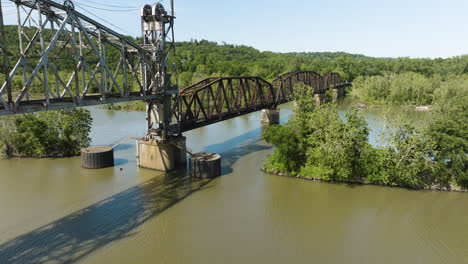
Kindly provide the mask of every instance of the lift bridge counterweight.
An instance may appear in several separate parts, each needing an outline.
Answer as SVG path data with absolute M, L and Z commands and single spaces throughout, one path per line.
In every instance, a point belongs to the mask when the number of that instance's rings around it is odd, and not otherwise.
M 177 121 L 172 119 L 173 107 L 179 108 L 179 94 L 177 86 L 171 86 L 171 74 L 168 70 L 168 56 L 175 50 L 174 35 L 174 12 L 168 13 L 162 4 L 158 3 L 153 5 L 145 5 L 141 10 L 141 15 L 143 47 L 153 54 L 151 61 L 154 65 L 143 65 L 142 70 L 142 79 L 146 85 L 152 88 L 153 92 L 161 95 L 160 97 L 151 100 L 147 100 L 147 114 L 148 138 L 160 137 L 163 141 L 172 136 L 181 136 L 180 131 L 171 131 L 170 128 L 174 121 L 179 123 L 180 119 L 176 117 Z M 146 67 L 155 68 L 155 76 L 151 76 L 151 74 Z M 173 2 L 171 6 L 173 9 Z

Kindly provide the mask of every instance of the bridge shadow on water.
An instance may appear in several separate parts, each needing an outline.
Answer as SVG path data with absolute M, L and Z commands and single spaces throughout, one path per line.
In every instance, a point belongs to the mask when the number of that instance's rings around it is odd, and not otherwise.
M 242 157 L 248 155 L 248 154 L 266 150 L 272 148 L 272 146 L 266 145 L 261 145 L 258 143 L 262 140 L 261 135 L 263 128 L 259 128 L 246 133 L 241 135 L 224 142 L 217 144 L 211 145 L 203 149 L 203 152 L 210 152 L 217 153 L 222 155 L 222 174 L 224 175 L 229 174 L 233 172 L 232 166 Z
M 136 229 L 147 221 L 157 216 L 194 193 L 205 189 L 212 180 L 208 179 L 193 179 L 188 176 L 185 171 L 181 171 L 167 174 L 131 188 L 97 203 L 16 238 L 0 246 L 0 263 L 4 264 L 15 263 L 75 263 L 112 242 L 131 237 L 137 233 Z M 232 170 L 231 166 L 241 157 L 253 152 L 264 150 L 271 147 L 258 145 L 260 130 L 255 130 L 225 142 L 207 147 L 203 151 L 211 151 L 223 154 L 223 175 L 229 174 Z

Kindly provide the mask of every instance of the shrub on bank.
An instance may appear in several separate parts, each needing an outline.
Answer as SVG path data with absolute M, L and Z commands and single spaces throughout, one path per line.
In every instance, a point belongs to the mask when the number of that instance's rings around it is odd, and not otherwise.
M 386 105 L 431 105 L 443 102 L 455 97 L 464 95 L 468 93 L 468 75 L 459 75 L 461 76 L 450 75 L 442 77 L 436 75 L 428 77 L 414 72 L 408 72 L 404 73 L 385 73 L 381 75 L 373 76 L 361 76 L 355 79 L 353 83 L 353 93 L 363 101 L 371 104 Z
M 68 109 L 64 110 L 43 112 L 35 114 L 27 114 L 11 116 L 2 118 L 0 125 L 0 139 L 1 153 L 8 157 L 25 157 L 36 158 L 63 157 L 79 155 L 81 148 L 89 146 L 91 139 L 89 135 L 91 129 L 92 119 L 90 112 L 85 109 Z
M 368 126 L 364 119 L 355 111 L 348 113 L 342 118 L 334 106 L 326 105 L 315 108 L 311 107 L 297 107 L 291 120 L 287 124 L 267 128 L 262 136 L 277 148 L 263 167 L 266 171 L 336 182 L 362 183 L 405 187 L 415 189 L 427 189 L 436 188 L 449 190 L 458 187 L 468 190 L 468 95 L 453 98 L 442 105 L 437 106 L 432 119 L 425 127 L 418 129 L 405 122 L 397 122 L 385 131 L 383 144 L 377 148 L 370 145 L 368 141 Z M 298 105 L 304 105 L 300 101 Z
M 108 104 L 102 107 L 104 108 L 104 109 L 116 111 L 138 111 L 142 112 L 146 111 L 146 103 L 143 101 L 132 101 L 134 102 L 129 102 L 113 104 Z

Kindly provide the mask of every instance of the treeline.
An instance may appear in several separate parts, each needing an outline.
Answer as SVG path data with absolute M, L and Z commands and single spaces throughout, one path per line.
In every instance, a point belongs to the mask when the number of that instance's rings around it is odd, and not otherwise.
M 359 97 L 361 101 L 372 104 L 385 105 L 428 105 L 441 104 L 453 98 L 463 96 L 468 94 L 468 75 L 440 75 L 426 76 L 417 73 L 410 72 L 401 74 L 389 73 L 385 73 L 381 75 L 373 76 L 361 76 L 356 78 L 353 83 L 353 94 Z
M 399 58 L 375 58 L 359 55 L 340 52 L 283 53 L 261 52 L 251 47 L 222 44 L 205 40 L 195 41 L 177 43 L 177 56 L 173 59 L 180 72 L 179 81 L 182 88 L 201 79 L 212 76 L 233 76 L 248 75 L 259 76 L 270 81 L 285 72 L 298 71 L 314 71 L 319 73 L 334 72 L 340 73 L 344 81 L 353 81 L 360 76 L 369 76 L 380 75 L 386 72 L 401 73 L 411 72 L 418 73 L 426 77 L 437 75 L 443 76 L 468 74 L 468 56 L 463 56 L 446 59 L 421 59 Z
M 365 119 L 355 111 L 348 112 L 345 118 L 340 117 L 334 105 L 327 105 L 315 108 L 309 98 L 302 98 L 298 103 L 293 116 L 286 124 L 268 127 L 263 134 L 264 138 L 277 148 L 264 166 L 265 171 L 272 173 L 281 173 L 326 181 L 395 186 L 417 189 L 468 189 L 468 93 L 439 105 L 433 112 L 431 121 L 421 128 L 416 128 L 406 122 L 395 122 L 382 135 L 385 140 L 379 147 L 372 147 L 368 140 L 369 129 Z
M 428 77 L 437 75 L 442 76 L 468 74 L 468 56 L 463 56 L 446 59 L 421 59 L 399 58 L 374 58 L 356 54 L 350 54 L 342 52 L 319 52 L 287 53 L 261 52 L 255 48 L 239 45 L 221 44 L 204 40 L 192 40 L 194 41 L 176 43 L 177 54 L 171 57 L 171 64 L 175 64 L 179 72 L 179 86 L 183 88 L 204 78 L 214 76 L 259 76 L 269 81 L 284 73 L 292 71 L 314 71 L 319 73 L 332 72 L 337 72 L 341 74 L 344 81 L 352 81 L 360 76 L 369 76 L 380 75 L 386 72 L 400 73 L 413 72 Z M 9 58 L 14 62 L 19 58 L 18 35 L 16 26 L 5 26 L 9 51 Z M 70 46 L 65 45 L 63 49 L 66 54 L 60 58 L 59 70 L 69 74 L 73 68 L 73 63 Z M 117 57 L 119 51 L 113 48 L 107 48 L 107 57 L 112 68 L 118 63 Z M 85 58 L 91 62 L 98 63 L 98 58 L 90 54 Z M 32 36 L 35 28 L 25 28 L 25 34 Z M 46 39 L 50 39 L 51 31 L 45 29 Z M 34 54 L 29 60 L 33 61 L 38 59 L 38 55 Z M 142 40 L 129 37 L 128 38 L 138 43 Z M 65 42 L 65 37 L 60 41 Z M 2 64 L 0 68 L 3 72 Z
M 68 109 L 64 110 L 42 112 L 35 114 L 27 114 L 2 117 L 0 121 L 0 153 L 7 157 L 23 157 L 36 158 L 65 157 L 79 155 L 81 148 L 88 147 L 91 142 L 89 135 L 91 130 L 92 120 L 90 112 L 85 109 Z

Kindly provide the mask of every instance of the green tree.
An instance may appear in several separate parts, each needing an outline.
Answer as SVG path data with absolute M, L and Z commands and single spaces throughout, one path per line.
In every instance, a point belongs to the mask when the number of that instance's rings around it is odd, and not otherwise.
M 92 119 L 90 112 L 85 109 L 66 109 L 66 110 L 42 112 L 37 114 L 26 114 L 3 118 L 0 128 L 0 143 L 3 154 L 9 157 L 31 157 L 35 158 L 56 157 L 61 157 L 79 155 L 81 147 L 88 147 L 91 141 L 89 134 L 91 129 Z

